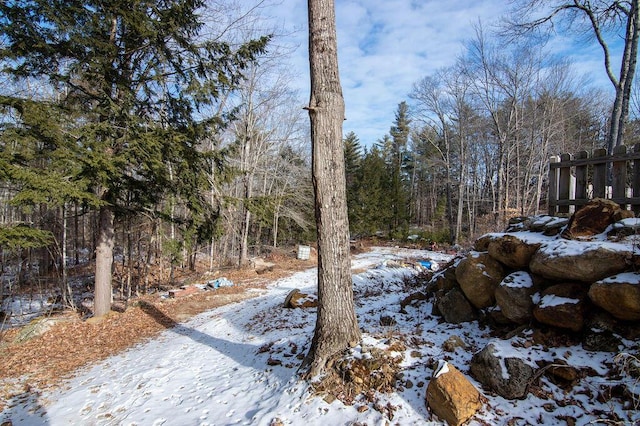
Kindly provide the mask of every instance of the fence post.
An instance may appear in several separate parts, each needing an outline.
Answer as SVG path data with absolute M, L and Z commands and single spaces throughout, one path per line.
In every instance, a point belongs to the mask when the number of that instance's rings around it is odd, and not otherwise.
M 575 166 L 575 199 L 577 205 L 584 203 L 586 204 L 588 198 L 587 189 L 587 177 L 588 165 L 586 164 Z M 581 151 L 575 154 L 574 159 L 579 160 L 587 160 L 589 155 L 587 151 Z M 578 209 L 576 205 L 576 211 Z
M 550 159 L 549 175 L 548 182 L 548 214 L 554 217 L 557 211 L 558 189 L 558 169 L 552 165 L 555 163 L 558 163 L 561 159 L 557 156 L 551 156 Z
M 614 160 L 612 168 L 612 199 L 616 202 L 620 204 L 623 209 L 627 209 L 623 201 L 626 196 L 627 180 L 627 163 L 626 159 L 621 159 L 619 160 Z M 622 145 L 614 148 L 613 153 L 614 155 L 624 155 L 628 152 L 626 146 Z
M 606 174 L 607 164 L 605 160 L 602 162 L 594 165 L 593 182 L 593 198 L 605 198 L 606 192 Z M 593 151 L 592 158 L 596 159 L 597 158 L 606 157 L 607 153 L 606 149 L 596 149 Z
M 559 180 L 558 197 L 558 201 L 566 201 L 567 203 L 563 205 L 559 205 L 557 211 L 560 213 L 568 213 L 570 209 L 568 202 L 570 199 L 570 186 L 571 170 L 570 166 L 562 166 L 559 170 Z M 567 161 L 571 161 L 571 154 L 565 153 L 566 154 L 561 154 L 560 158 L 561 162 Z

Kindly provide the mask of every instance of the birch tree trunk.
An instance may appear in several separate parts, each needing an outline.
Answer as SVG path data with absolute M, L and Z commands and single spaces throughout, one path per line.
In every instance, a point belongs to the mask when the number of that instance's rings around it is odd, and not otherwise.
M 311 348 L 303 364 L 303 368 L 309 367 L 307 374 L 312 377 L 322 373 L 330 358 L 360 341 L 360 333 L 354 308 L 349 249 L 349 230 L 347 213 L 345 168 L 343 148 L 342 125 L 344 118 L 344 103 L 338 69 L 334 0 L 308 0 L 309 26 L 309 45 L 311 88 L 311 95 L 308 109 L 311 123 L 312 153 L 313 170 L 312 175 L 315 197 L 315 209 L 318 238 L 318 298 L 319 302 L 315 330 Z

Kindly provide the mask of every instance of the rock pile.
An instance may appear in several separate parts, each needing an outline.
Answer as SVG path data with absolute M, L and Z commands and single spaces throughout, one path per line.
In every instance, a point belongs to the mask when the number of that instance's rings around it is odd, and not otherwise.
M 580 342 L 587 350 L 617 352 L 622 338 L 636 339 L 640 334 L 640 272 L 636 272 L 640 263 L 640 251 L 634 242 L 640 223 L 640 219 L 633 218 L 633 213 L 608 200 L 596 199 L 587 204 L 569 219 L 546 216 L 539 216 L 513 219 L 505 233 L 486 234 L 477 240 L 472 250 L 464 256 L 456 258 L 429 281 L 426 293 L 434 298 L 434 312 L 450 323 L 460 323 L 479 319 L 497 328 L 511 330 L 530 328 L 542 339 L 550 334 L 569 336 L 572 342 Z M 499 351 L 491 343 L 473 355 L 469 368 L 471 375 L 489 391 L 509 399 L 526 398 L 529 385 L 538 372 L 529 364 Z M 554 365 L 553 375 L 557 371 L 559 380 L 571 380 L 571 367 Z

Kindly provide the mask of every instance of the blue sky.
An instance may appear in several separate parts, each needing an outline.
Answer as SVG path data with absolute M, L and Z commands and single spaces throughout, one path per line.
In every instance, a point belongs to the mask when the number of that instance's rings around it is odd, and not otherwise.
M 346 107 L 346 120 L 343 127 L 345 136 L 350 130 L 357 134 L 362 144 L 369 146 L 389 132 L 397 106 L 402 101 L 407 99 L 415 82 L 440 68 L 452 65 L 463 50 L 463 42 L 474 35 L 473 25 L 481 21 L 486 28 L 507 12 L 509 1 L 501 0 L 336 0 L 339 66 Z M 309 86 L 307 48 L 307 0 L 274 0 L 277 4 L 264 10 L 288 30 L 293 30 L 287 41 L 299 46 L 291 58 L 290 66 L 297 78 L 290 83 L 301 92 L 303 101 L 308 98 Z M 600 52 L 597 46 L 578 45 L 572 40 L 559 37 L 554 42 L 554 48 L 572 57 L 577 71 L 586 74 L 595 82 L 608 90 L 610 85 L 605 75 Z

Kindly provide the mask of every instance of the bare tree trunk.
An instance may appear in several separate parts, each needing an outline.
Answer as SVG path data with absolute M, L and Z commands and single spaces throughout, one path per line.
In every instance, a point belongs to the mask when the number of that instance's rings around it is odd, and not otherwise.
M 272 232 L 273 238 L 272 247 L 275 248 L 277 247 L 278 236 L 279 216 L 279 211 L 280 209 L 279 204 L 275 207 L 273 217 L 273 227 Z
M 446 213 L 447 223 L 449 230 L 449 244 L 456 244 L 455 226 L 453 214 L 453 200 L 452 175 L 451 152 L 451 144 L 445 116 L 443 114 L 439 114 L 439 119 L 442 126 L 442 132 L 445 149 L 441 154 L 446 168 Z
M 609 78 L 614 86 L 616 94 L 611 114 L 611 119 L 609 133 L 607 140 L 607 149 L 609 154 L 613 153 L 613 149 L 618 146 L 623 145 L 623 137 L 629 113 L 629 105 L 633 81 L 636 71 L 638 47 L 638 42 L 640 35 L 640 8 L 637 0 L 634 0 L 629 3 L 626 26 L 624 47 L 621 60 L 620 74 L 618 79 L 615 78 L 610 67 L 610 53 L 609 48 L 600 34 L 601 29 L 595 24 L 593 25 L 596 36 L 603 50 L 605 57 L 605 64 Z
M 109 206 L 101 206 L 99 213 L 99 220 L 98 239 L 96 247 L 96 265 L 95 284 L 94 307 L 94 316 L 99 317 L 105 315 L 110 311 L 112 296 L 112 274 L 113 252 L 115 242 L 114 219 L 114 214 L 112 210 Z
M 459 171 L 458 186 L 457 207 L 455 227 L 454 237 L 452 243 L 453 244 L 459 244 L 462 232 L 462 228 L 464 205 L 464 195 L 467 188 L 466 169 L 467 169 L 465 140 L 462 129 L 460 130 L 459 143 Z
M 338 69 L 334 0 L 308 0 L 309 22 L 309 44 L 311 87 L 309 110 L 313 151 L 313 180 L 315 196 L 316 223 L 318 235 L 318 295 L 319 303 L 315 331 L 311 347 L 303 366 L 309 368 L 308 373 L 312 377 L 322 372 L 330 358 L 360 341 L 360 333 L 354 307 L 349 248 L 349 233 L 346 197 L 346 185 L 342 131 L 342 123 L 344 119 L 344 103 Z
M 74 202 L 74 238 L 73 242 L 74 256 L 74 264 L 77 265 L 79 264 L 79 256 L 80 248 L 78 243 L 79 233 L 79 219 L 78 206 L 78 202 Z
M 245 176 L 244 187 L 244 198 L 241 206 L 242 216 L 240 234 L 240 243 L 238 267 L 241 268 L 248 263 L 248 247 L 249 233 L 251 222 L 251 213 L 247 205 L 247 204 L 252 196 L 252 183 L 253 175 L 247 175 Z
M 68 255 L 67 251 L 68 229 L 66 204 L 65 206 L 64 202 L 61 208 L 62 212 L 62 226 L 61 249 L 61 291 L 63 304 L 66 306 L 74 307 L 73 295 L 69 286 L 68 280 L 67 259 Z M 77 223 L 77 216 L 76 221 Z

